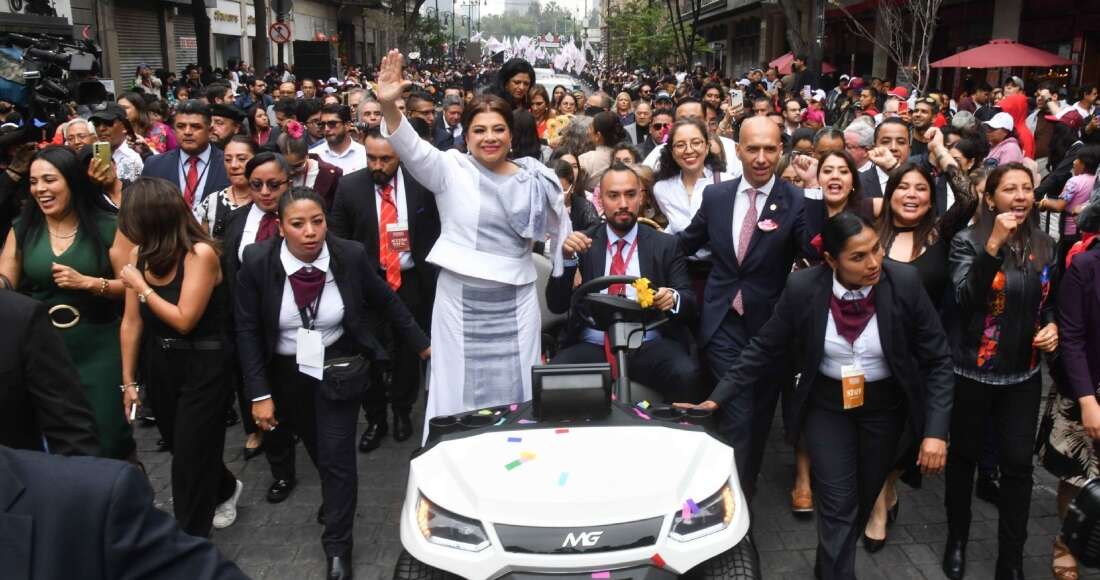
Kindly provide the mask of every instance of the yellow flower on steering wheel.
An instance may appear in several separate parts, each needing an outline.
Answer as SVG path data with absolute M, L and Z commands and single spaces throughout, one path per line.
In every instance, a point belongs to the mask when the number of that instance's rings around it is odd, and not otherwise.
M 653 305 L 655 293 L 650 286 L 650 281 L 646 278 L 639 278 L 632 283 L 637 295 L 637 301 L 642 308 L 649 308 Z

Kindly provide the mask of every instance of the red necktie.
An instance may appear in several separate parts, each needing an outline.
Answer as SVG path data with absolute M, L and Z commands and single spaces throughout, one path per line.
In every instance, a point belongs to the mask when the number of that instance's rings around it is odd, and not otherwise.
M 741 226 L 738 239 L 737 258 L 739 266 L 742 266 L 755 229 L 758 218 L 758 213 L 755 201 L 759 192 L 751 188 L 745 191 L 748 197 L 748 208 Z M 744 315 L 744 309 L 742 292 L 739 288 L 734 298 L 732 304 L 732 308 L 740 315 Z
M 261 219 L 259 225 L 256 235 L 255 241 L 260 242 L 272 238 L 278 234 L 278 227 L 275 212 L 264 213 Z
M 395 292 L 401 285 L 400 257 L 398 252 L 393 250 L 390 244 L 390 235 L 387 228 L 388 225 L 397 223 L 397 209 L 393 197 L 393 186 L 388 183 L 380 188 L 381 204 L 379 232 L 379 253 L 380 263 L 386 273 L 386 281 Z
M 188 159 L 189 167 L 186 176 L 186 184 L 184 193 L 184 197 L 188 207 L 192 207 L 194 202 L 196 192 L 198 185 L 199 178 L 198 167 L 199 157 L 193 156 Z
M 615 242 L 616 250 L 613 256 L 609 272 L 610 276 L 619 276 L 626 275 L 627 267 L 622 253 L 626 243 L 624 239 L 620 239 Z M 611 367 L 612 378 L 617 378 L 618 375 L 617 362 L 611 350 L 608 334 L 604 332 L 604 350 L 605 356 Z M 608 286 L 608 294 L 620 295 L 625 292 L 625 285 L 621 283 L 618 283 Z

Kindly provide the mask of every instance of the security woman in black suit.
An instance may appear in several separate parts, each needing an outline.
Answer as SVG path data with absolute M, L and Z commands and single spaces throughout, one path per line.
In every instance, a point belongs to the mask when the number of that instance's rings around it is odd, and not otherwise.
M 357 410 L 367 386 L 367 370 L 362 363 L 386 357 L 384 351 L 370 330 L 369 312 L 382 312 L 405 342 L 425 358 L 430 355 L 429 341 L 401 301 L 370 267 L 363 245 L 328 235 L 323 200 L 312 189 L 295 187 L 281 196 L 278 207 L 278 225 L 282 235 L 247 247 L 238 276 L 235 316 L 238 349 L 244 380 L 257 426 L 271 438 L 289 438 L 293 432 L 301 439 L 320 474 L 322 485 L 322 518 L 325 525 L 322 540 L 327 559 L 329 579 L 351 578 L 352 531 L 357 497 L 357 479 L 355 442 Z
M 783 362 L 789 346 L 794 346 L 801 375 L 786 413 L 790 439 L 795 442 L 803 432 L 811 460 L 819 533 L 816 568 L 824 579 L 854 579 L 855 546 L 886 476 L 893 466 L 904 435 L 922 438 L 917 462 L 925 473 L 937 473 L 944 467 L 953 393 L 953 368 L 945 331 L 913 267 L 883 261 L 884 252 L 873 226 L 855 214 L 843 212 L 827 220 L 822 235 L 826 263 L 792 273 L 771 317 L 701 407 L 713 410 L 733 397 L 735 390 L 755 383 L 772 367 Z

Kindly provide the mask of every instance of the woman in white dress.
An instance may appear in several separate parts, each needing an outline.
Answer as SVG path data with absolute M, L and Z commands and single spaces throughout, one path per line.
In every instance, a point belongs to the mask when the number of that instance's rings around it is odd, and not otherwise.
M 426 418 L 526 400 L 531 398 L 530 368 L 540 360 L 540 322 L 532 244 L 547 239 L 555 275 L 563 273 L 561 245 L 571 230 L 564 208 L 561 187 L 554 173 L 533 158 L 507 159 L 512 139 L 512 109 L 504 100 L 492 95 L 478 95 L 467 105 L 461 120 L 469 154 L 453 150 L 441 152 L 418 136 L 395 105 L 410 84 L 402 75 L 402 54 L 392 49 L 381 63 L 377 92 L 384 116 L 382 131 L 401 159 L 404 170 L 435 194 L 441 220 L 441 234 L 427 260 L 441 268 L 432 315 L 432 362 Z

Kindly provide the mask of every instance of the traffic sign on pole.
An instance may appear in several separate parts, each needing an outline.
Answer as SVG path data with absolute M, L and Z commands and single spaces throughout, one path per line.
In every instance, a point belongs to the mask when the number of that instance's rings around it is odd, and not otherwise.
M 269 36 L 270 40 L 278 44 L 288 43 L 291 38 L 291 32 L 290 25 L 284 21 L 276 21 L 269 28 Z

